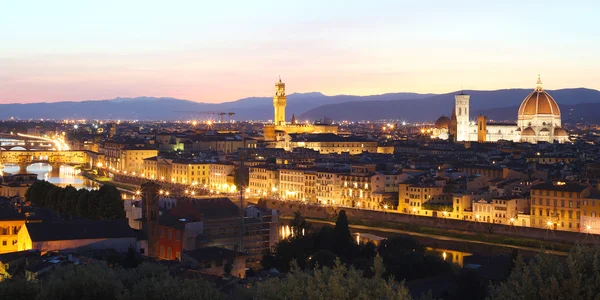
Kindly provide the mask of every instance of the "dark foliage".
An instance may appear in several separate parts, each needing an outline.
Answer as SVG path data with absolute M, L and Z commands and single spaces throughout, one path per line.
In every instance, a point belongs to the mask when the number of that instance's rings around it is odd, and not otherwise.
M 78 190 L 71 186 L 62 188 L 45 181 L 36 181 L 28 190 L 25 195 L 28 200 L 39 206 L 51 209 L 57 212 L 84 218 L 104 220 L 113 219 L 121 219 L 125 218 L 123 203 L 120 192 L 113 185 L 104 185 L 98 190 L 89 191 L 84 189 Z

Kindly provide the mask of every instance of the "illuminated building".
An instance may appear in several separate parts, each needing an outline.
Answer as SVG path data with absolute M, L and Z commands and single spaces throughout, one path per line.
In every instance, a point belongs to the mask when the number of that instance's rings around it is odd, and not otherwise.
M 168 182 L 183 184 L 208 184 L 210 179 L 210 163 L 183 159 L 171 159 L 159 157 L 151 157 L 143 160 L 143 173 L 145 178 L 162 180 Z
M 291 123 L 286 123 L 286 115 L 285 111 L 287 103 L 287 97 L 285 91 L 285 84 L 280 79 L 275 85 L 275 94 L 273 100 L 274 111 L 273 124 L 266 124 L 263 129 L 263 133 L 265 140 L 274 141 L 278 139 L 278 132 L 283 132 L 288 134 L 307 133 L 330 133 L 337 134 L 338 130 L 337 125 L 332 125 L 327 122 L 311 124 L 301 124 L 296 122 L 294 117 Z
M 107 141 L 104 146 L 105 158 L 105 167 L 120 171 L 143 173 L 144 163 L 143 165 L 144 159 L 157 156 L 159 150 L 147 147 L 143 144 L 130 144 L 113 141 Z
M 220 162 L 222 163 L 211 163 L 209 177 L 210 189 L 214 191 L 223 192 L 236 192 L 237 188 L 235 184 L 233 173 L 236 167 L 233 163 Z
M 577 183 L 556 182 L 554 183 L 544 183 L 533 186 L 530 191 L 531 197 L 531 227 L 578 232 L 583 230 L 584 226 L 581 221 L 582 210 L 585 210 L 586 217 L 591 216 L 593 211 L 590 207 L 600 206 L 600 201 L 592 196 L 592 187 Z
M 316 198 L 315 189 L 316 179 L 315 170 L 311 169 L 279 169 L 279 198 L 287 200 L 299 200 L 303 201 L 314 202 Z
M 476 121 L 471 121 L 469 113 L 470 101 L 470 95 L 462 93 L 455 96 L 455 107 L 452 114 L 452 119 L 443 116 L 438 119 L 432 129 L 424 130 L 424 132 L 431 132 L 432 138 L 447 139 L 451 137 L 457 141 L 495 142 L 502 140 L 533 143 L 542 142 L 552 142 L 556 141 L 560 143 L 568 142 L 568 134 L 561 126 L 561 114 L 558 104 L 543 88 L 541 80 L 538 76 L 536 87 L 522 102 L 518 111 L 517 124 L 495 123 L 489 123 L 486 116 L 478 116 Z
M 443 187 L 430 184 L 399 183 L 399 200 L 398 209 L 400 212 L 420 215 L 422 210 L 424 210 L 423 205 L 431 200 L 435 199 L 435 197 L 443 194 Z
M 279 172 L 278 168 L 264 165 L 260 166 L 255 166 L 249 167 L 249 184 L 250 194 L 258 196 L 266 196 L 273 197 L 274 195 L 278 195 L 279 177 Z

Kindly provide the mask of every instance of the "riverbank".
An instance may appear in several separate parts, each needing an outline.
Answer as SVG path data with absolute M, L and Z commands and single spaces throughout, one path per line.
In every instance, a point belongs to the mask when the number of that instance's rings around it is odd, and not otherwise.
M 488 234 L 456 231 L 439 228 L 431 228 L 407 224 L 401 224 L 382 221 L 369 221 L 353 219 L 349 218 L 349 226 L 351 230 L 359 231 L 388 236 L 390 234 L 409 235 L 415 237 L 431 239 L 439 241 L 458 243 L 467 243 L 497 247 L 501 247 L 526 251 L 536 252 L 543 251 L 557 255 L 566 256 L 573 245 L 572 244 L 558 243 L 525 238 L 519 238 L 494 234 Z M 314 224 L 327 225 L 334 226 L 336 222 L 326 219 L 306 218 L 307 222 Z M 281 216 L 280 218 L 288 221 L 294 218 L 290 216 Z
M 101 185 L 108 184 L 108 185 L 112 185 L 118 188 L 118 189 L 134 193 L 136 191 L 140 189 L 140 187 L 136 185 L 118 182 L 113 181 L 112 179 L 108 177 L 98 176 L 99 175 L 93 173 L 88 170 L 82 170 L 82 171 L 81 175 Z

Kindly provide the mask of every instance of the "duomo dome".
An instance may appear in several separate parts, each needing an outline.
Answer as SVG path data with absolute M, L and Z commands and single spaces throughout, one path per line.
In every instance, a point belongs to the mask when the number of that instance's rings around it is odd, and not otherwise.
M 560 110 L 556 102 L 542 87 L 542 83 L 540 78 L 538 76 L 538 81 L 535 90 L 531 93 L 525 98 L 520 106 L 518 113 L 519 116 L 532 115 L 554 115 L 560 117 Z
M 441 129 L 449 129 L 451 125 L 451 121 L 448 117 L 444 116 L 442 116 L 436 120 L 435 125 L 434 123 L 434 128 Z
M 520 106 L 518 112 L 518 120 L 517 124 L 519 128 L 524 129 L 521 133 L 521 141 L 535 143 L 540 141 L 551 142 L 557 140 L 560 142 L 564 142 L 568 139 L 568 135 L 565 130 L 561 127 L 561 115 L 559 107 L 554 98 L 543 89 L 542 82 L 538 75 L 536 87 L 523 101 Z
M 562 143 L 570 141 L 568 132 L 562 128 L 561 113 L 558 105 L 552 96 L 543 89 L 539 74 L 536 87 L 522 102 L 517 112 L 517 124 L 488 122 L 487 117 L 481 115 L 477 116 L 477 122 L 473 122 L 469 115 L 470 95 L 462 93 L 455 96 L 455 106 L 451 119 L 443 116 L 436 121 L 431 131 L 434 138 L 445 139 L 452 137 L 454 141 L 460 142 L 467 141 L 489 142 L 506 141 L 535 143 L 542 142 L 555 142 Z

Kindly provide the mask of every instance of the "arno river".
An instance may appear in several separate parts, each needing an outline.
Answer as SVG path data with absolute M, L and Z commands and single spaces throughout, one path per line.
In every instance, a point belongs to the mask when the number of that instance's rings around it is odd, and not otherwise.
M 25 168 L 18 165 L 8 163 L 3 165 L 2 174 L 22 174 L 29 173 L 38 175 L 38 179 L 45 180 L 58 186 L 64 187 L 70 185 L 78 189 L 84 188 L 89 189 L 97 188 L 98 184 L 80 175 L 76 169 L 69 165 L 55 166 L 45 163 L 34 163 Z

